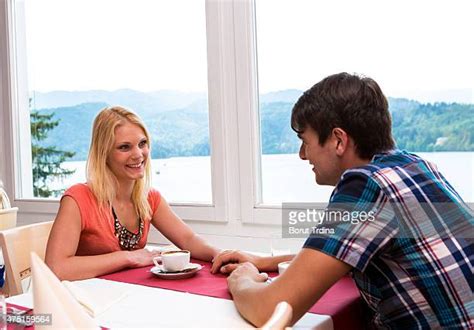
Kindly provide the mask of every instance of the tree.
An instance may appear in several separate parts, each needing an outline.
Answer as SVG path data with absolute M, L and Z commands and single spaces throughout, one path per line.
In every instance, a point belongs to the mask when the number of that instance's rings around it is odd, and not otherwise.
M 64 190 L 50 188 L 50 185 L 53 180 L 59 178 L 63 179 L 69 175 L 73 174 L 76 170 L 69 170 L 61 167 L 62 163 L 76 154 L 74 152 L 59 150 L 54 146 L 45 146 L 41 145 L 41 141 L 45 140 L 48 136 L 48 132 L 55 128 L 59 124 L 59 120 L 53 120 L 55 113 L 45 114 L 40 114 L 37 110 L 32 110 L 30 114 L 32 145 L 33 181 L 34 196 L 39 197 L 59 196 Z

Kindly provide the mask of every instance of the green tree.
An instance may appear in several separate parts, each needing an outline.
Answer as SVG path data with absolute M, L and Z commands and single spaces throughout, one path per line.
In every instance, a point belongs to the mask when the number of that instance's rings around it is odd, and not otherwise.
M 59 150 L 54 146 L 42 146 L 40 142 L 46 139 L 49 131 L 53 130 L 59 124 L 59 120 L 53 120 L 55 113 L 46 114 L 42 114 L 33 109 L 30 114 L 32 145 L 33 183 L 34 196 L 39 197 L 59 196 L 64 191 L 60 189 L 51 189 L 50 184 L 54 179 L 67 177 L 75 172 L 75 170 L 69 170 L 61 167 L 62 163 L 75 155 L 75 152 Z

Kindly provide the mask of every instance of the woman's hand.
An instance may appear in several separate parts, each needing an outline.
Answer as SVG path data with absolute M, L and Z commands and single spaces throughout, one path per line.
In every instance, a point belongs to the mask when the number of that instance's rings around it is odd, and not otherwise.
M 127 255 L 129 260 L 130 267 L 134 268 L 147 266 L 153 264 L 153 258 L 160 255 L 162 253 L 159 251 L 150 251 L 145 248 L 141 249 L 130 251 L 129 250 Z
M 252 263 L 258 269 L 262 258 L 261 257 L 248 253 L 237 250 L 222 250 L 212 261 L 213 263 L 211 269 L 211 273 L 215 273 L 219 272 L 226 274 L 233 272 L 241 263 L 248 262 Z

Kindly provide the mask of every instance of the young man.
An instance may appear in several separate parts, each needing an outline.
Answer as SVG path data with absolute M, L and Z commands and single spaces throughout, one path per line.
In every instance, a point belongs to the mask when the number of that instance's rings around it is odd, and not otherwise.
M 412 154 L 396 150 L 391 133 L 391 122 L 387 100 L 374 79 L 341 73 L 326 78 L 304 93 L 295 105 L 292 112 L 291 125 L 302 141 L 299 156 L 311 164 L 318 184 L 335 186 L 328 208 L 350 213 L 357 221 L 331 223 L 336 232 L 326 235 L 311 235 L 286 271 L 269 285 L 264 283 L 268 275 L 258 272 L 276 270 L 278 263 L 292 257 L 259 257 L 236 251 L 224 251 L 215 258 L 212 271 L 232 272 L 228 279 L 229 290 L 240 313 L 258 327 L 268 319 L 276 304 L 281 301 L 288 301 L 294 310 L 293 322 L 297 321 L 333 284 L 350 271 L 371 313 L 371 326 L 378 328 L 474 328 L 473 271 L 474 230 L 473 213 L 434 165 Z M 366 218 L 356 219 L 363 211 Z M 373 215 L 368 221 L 367 214 Z

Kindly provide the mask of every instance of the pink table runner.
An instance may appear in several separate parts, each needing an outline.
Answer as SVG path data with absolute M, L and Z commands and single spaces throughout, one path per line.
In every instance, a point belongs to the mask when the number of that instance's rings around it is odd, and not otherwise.
M 227 289 L 227 285 L 226 276 L 221 274 L 210 274 L 210 263 L 194 260 L 192 261 L 202 265 L 203 269 L 198 272 L 194 277 L 188 279 L 174 280 L 166 280 L 158 278 L 150 272 L 151 266 L 141 268 L 129 269 L 99 277 L 104 279 L 159 288 L 208 296 L 226 299 L 232 299 Z M 308 312 L 331 316 L 334 324 L 334 329 L 363 329 L 362 312 L 362 308 L 360 294 L 353 281 L 349 276 L 345 276 L 328 290 Z M 275 276 L 278 274 L 274 273 L 269 276 Z
M 7 326 L 7 330 L 11 330 L 34 329 L 34 326 L 29 327 L 25 327 L 25 326 L 12 323 L 8 323 Z M 9 307 L 10 306 L 20 310 L 27 310 L 30 309 L 22 306 L 20 306 L 15 304 L 7 303 L 7 307 Z

